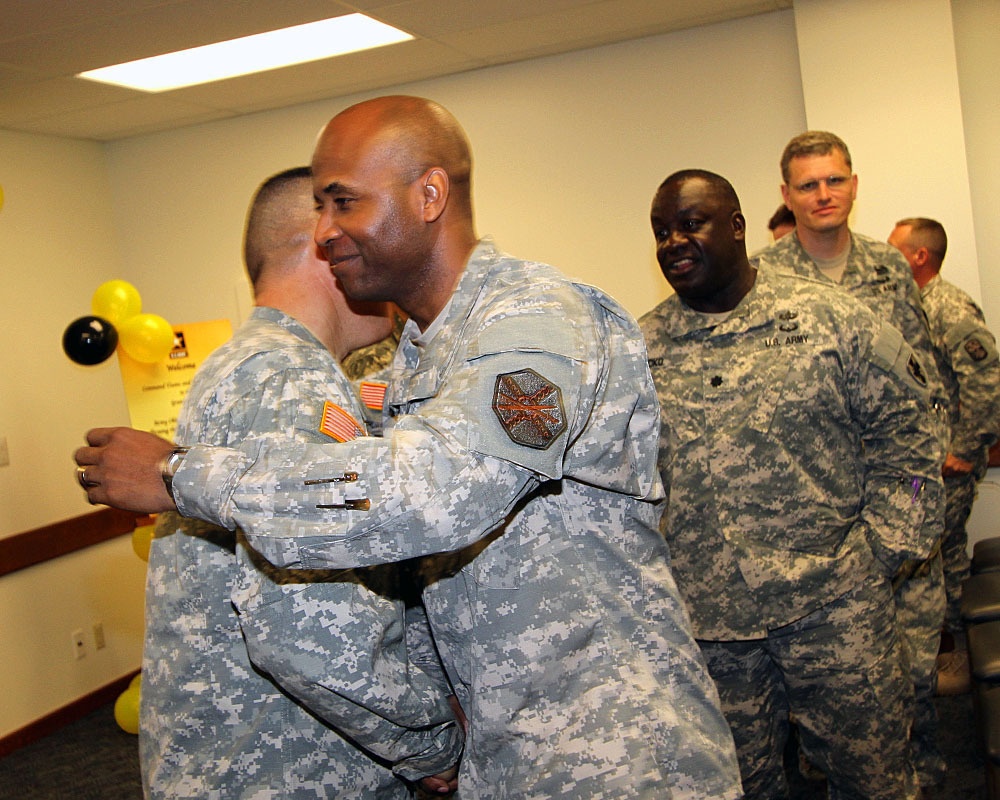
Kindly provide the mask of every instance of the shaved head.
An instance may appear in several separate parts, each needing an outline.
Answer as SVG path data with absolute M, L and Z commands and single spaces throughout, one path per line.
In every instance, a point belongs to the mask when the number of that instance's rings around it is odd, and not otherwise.
M 316 215 L 311 189 L 312 181 L 310 168 L 303 166 L 289 169 L 268 178 L 257 190 L 248 210 L 244 236 L 244 259 L 248 275 L 255 289 L 268 272 L 292 261 L 291 254 L 301 251 L 303 245 L 312 241 Z
M 319 135 L 312 159 L 313 187 L 320 214 L 315 237 L 349 296 L 360 299 L 393 301 L 423 329 L 445 305 L 476 243 L 471 198 L 472 153 L 465 133 L 455 118 L 441 105 L 425 98 L 393 95 L 367 100 L 345 109 L 330 120 Z
M 391 164 L 400 182 L 409 184 L 431 168 L 439 167 L 447 173 L 450 183 L 451 201 L 471 211 L 471 177 L 472 163 L 471 150 L 465 132 L 453 115 L 438 103 L 421 97 L 397 95 L 381 97 L 359 103 L 346 109 L 331 120 L 321 133 L 318 151 L 329 138 L 341 139 L 348 133 L 385 163 Z

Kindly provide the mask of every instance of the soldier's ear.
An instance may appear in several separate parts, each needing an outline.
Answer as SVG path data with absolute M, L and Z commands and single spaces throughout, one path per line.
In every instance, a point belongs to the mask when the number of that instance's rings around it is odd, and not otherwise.
M 746 222 L 744 217 L 741 212 L 737 211 L 732 213 L 731 223 L 734 233 L 734 238 L 739 241 L 745 240 L 746 228 Z
M 446 207 L 450 188 L 450 182 L 446 171 L 438 166 L 426 171 L 420 180 L 422 209 L 422 215 L 425 222 L 434 222 L 440 217 Z

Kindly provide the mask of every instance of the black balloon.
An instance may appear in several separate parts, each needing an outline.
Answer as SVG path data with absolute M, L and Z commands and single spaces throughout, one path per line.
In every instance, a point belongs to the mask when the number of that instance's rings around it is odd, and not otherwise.
M 106 319 L 96 316 L 85 316 L 71 322 L 63 334 L 62 345 L 65 353 L 73 361 L 82 365 L 96 365 L 106 360 L 114 351 L 118 342 L 118 333 L 115 327 Z

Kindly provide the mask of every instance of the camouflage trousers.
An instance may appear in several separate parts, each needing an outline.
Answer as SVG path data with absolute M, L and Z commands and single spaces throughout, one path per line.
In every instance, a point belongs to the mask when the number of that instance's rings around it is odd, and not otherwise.
M 911 760 L 916 770 L 921 786 L 932 786 L 945 778 L 946 765 L 937 744 L 938 720 L 934 699 L 937 681 L 937 660 L 946 605 L 942 556 L 937 553 L 897 587 L 894 594 L 898 629 L 913 682 L 915 706 L 911 739 Z
M 919 797 L 919 788 L 908 755 L 908 735 L 912 718 L 913 690 L 906 671 L 888 581 L 873 577 L 839 598 L 791 624 L 770 632 L 764 640 L 699 642 L 720 695 L 722 708 L 734 735 L 746 800 L 788 797 L 788 788 L 782 759 L 789 732 L 789 717 L 793 714 L 799 729 L 801 747 L 811 763 L 826 773 L 830 799 L 898 800 Z
M 945 617 L 945 629 L 954 635 L 957 643 L 964 643 L 964 630 L 961 620 L 960 606 L 962 582 L 970 575 L 970 559 L 968 553 L 968 537 L 966 526 L 977 492 L 977 481 L 973 475 L 945 478 L 946 507 L 945 512 L 945 532 L 941 551 L 943 559 L 944 579 L 947 601 Z

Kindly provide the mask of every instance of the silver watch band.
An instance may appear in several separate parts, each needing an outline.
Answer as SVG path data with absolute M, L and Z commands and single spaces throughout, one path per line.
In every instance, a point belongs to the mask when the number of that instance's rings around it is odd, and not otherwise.
M 163 460 L 160 465 L 160 473 L 167 491 L 171 498 L 174 499 L 173 488 L 173 478 L 183 459 L 190 449 L 189 447 L 175 447 Z

